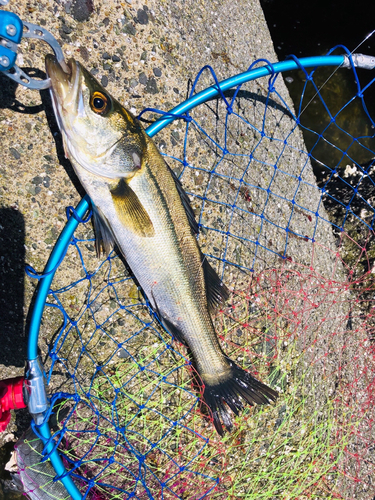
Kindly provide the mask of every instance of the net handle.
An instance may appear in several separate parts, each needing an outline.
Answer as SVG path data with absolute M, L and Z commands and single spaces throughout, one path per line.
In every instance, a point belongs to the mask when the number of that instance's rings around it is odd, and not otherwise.
M 167 117 L 162 118 L 155 122 L 146 129 L 147 134 L 152 137 L 172 122 L 186 112 L 229 89 L 264 76 L 271 76 L 281 72 L 305 68 L 325 66 L 342 66 L 346 57 L 341 56 L 321 56 L 298 59 L 299 64 L 294 60 L 288 60 L 255 68 L 225 80 L 206 89 L 196 94 L 171 110 Z M 35 360 L 38 356 L 38 339 L 41 321 L 46 301 L 54 275 L 60 261 L 66 252 L 74 232 L 79 225 L 79 218 L 83 219 L 90 208 L 90 198 L 86 194 L 75 209 L 77 217 L 70 217 L 58 239 L 53 249 L 43 273 L 44 277 L 39 280 L 33 310 L 31 315 L 28 338 L 27 360 Z M 66 475 L 66 470 L 59 454 L 51 441 L 51 432 L 47 421 L 37 428 L 39 433 L 47 447 L 47 452 L 51 452 L 50 459 L 56 473 L 73 500 L 82 500 L 82 495 L 70 476 Z

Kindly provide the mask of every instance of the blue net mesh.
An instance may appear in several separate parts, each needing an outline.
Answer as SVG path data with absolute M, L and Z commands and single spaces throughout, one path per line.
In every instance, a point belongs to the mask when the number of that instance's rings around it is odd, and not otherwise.
M 91 224 L 80 223 L 66 256 L 56 273 L 43 320 L 40 343 L 52 396 L 50 417 L 53 439 L 63 455 L 66 468 L 85 498 L 189 499 L 212 498 L 374 498 L 374 465 L 369 457 L 374 445 L 373 406 L 375 363 L 372 335 L 373 268 L 374 180 L 374 123 L 366 103 L 374 80 L 362 87 L 356 69 L 337 69 L 335 85 L 349 72 L 355 83 L 354 93 L 341 104 L 318 88 L 320 68 L 309 72 L 301 68 L 299 75 L 304 81 L 299 105 L 294 112 L 279 74 L 235 88 L 195 109 L 154 139 L 190 196 L 200 229 L 199 245 L 232 293 L 228 302 L 213 318 L 224 352 L 281 394 L 274 405 L 246 409 L 236 418 L 233 433 L 217 437 L 201 395 L 201 387 L 187 350 L 162 329 L 120 257 L 113 252 L 99 264 L 95 254 Z M 207 85 L 212 74 L 206 67 L 193 84 L 192 94 Z M 315 129 L 307 126 L 305 117 L 311 109 L 321 117 Z M 347 119 L 358 122 L 359 133 L 354 135 Z

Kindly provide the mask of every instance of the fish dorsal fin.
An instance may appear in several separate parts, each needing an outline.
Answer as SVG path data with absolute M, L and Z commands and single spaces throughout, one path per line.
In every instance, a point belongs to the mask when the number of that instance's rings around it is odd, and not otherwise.
M 213 312 L 229 298 L 229 290 L 223 283 L 216 272 L 212 267 L 205 256 L 202 253 L 202 263 L 204 274 L 206 289 L 207 300 L 210 312 Z
M 113 248 L 115 244 L 115 240 L 113 234 L 107 221 L 101 210 L 92 203 L 93 222 L 94 226 L 96 239 L 95 244 L 97 256 L 100 257 L 103 251 L 106 256 L 110 253 Z
M 213 311 L 222 304 L 229 298 L 229 292 L 226 286 L 222 282 L 216 272 L 212 267 L 205 256 L 201 254 L 203 270 L 204 270 L 204 275 L 206 286 L 207 299 L 210 311 Z M 198 234 L 199 230 L 198 224 L 196 221 L 194 212 L 191 205 L 190 200 L 183 187 L 179 179 L 166 162 L 166 164 L 175 182 L 176 187 L 179 194 L 187 216 L 193 234 Z
M 199 227 L 195 217 L 195 215 L 188 196 L 183 187 L 180 181 L 169 165 L 165 162 L 174 180 L 176 187 L 181 199 L 184 208 L 191 228 L 194 234 L 198 234 L 199 230 Z
M 124 226 L 140 236 L 145 237 L 150 237 L 154 236 L 155 232 L 151 219 L 135 193 L 124 179 L 120 179 L 116 186 L 111 189 L 110 190 L 117 215 Z

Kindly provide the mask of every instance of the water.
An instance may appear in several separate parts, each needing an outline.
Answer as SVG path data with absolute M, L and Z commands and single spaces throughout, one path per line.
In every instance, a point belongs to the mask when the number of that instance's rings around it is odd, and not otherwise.
M 375 24 L 371 15 L 373 4 L 370 0 L 353 2 L 351 9 L 343 8 L 342 2 L 335 0 L 328 1 L 302 2 L 298 0 L 283 2 L 276 0 L 260 0 L 279 60 L 284 60 L 290 53 L 300 57 L 323 55 L 331 48 L 339 44 L 344 45 L 350 50 L 371 55 L 375 55 L 375 34 L 362 44 L 367 34 L 374 30 Z M 324 86 L 321 93 L 330 110 L 335 114 L 356 92 L 356 86 L 352 71 L 341 69 L 332 75 L 333 68 L 320 68 L 313 77 L 318 87 Z M 327 139 L 345 149 L 350 145 L 351 136 L 373 135 L 374 130 L 371 122 L 365 113 L 358 99 L 340 114 L 338 125 L 351 135 L 340 133 L 337 127 L 329 127 L 326 133 Z M 328 123 L 328 117 L 319 98 L 314 98 L 315 92 L 311 86 L 306 93 L 303 108 L 308 104 L 301 117 L 301 124 L 318 132 L 322 131 Z M 318 183 L 322 184 L 328 171 L 320 162 L 332 168 L 339 162 L 342 168 L 351 163 L 348 157 L 341 158 L 341 154 L 335 149 L 319 141 L 321 146 L 313 151 L 317 161 L 313 164 Z M 296 108 L 299 104 L 305 79 L 303 71 L 293 71 L 283 75 Z M 350 150 L 350 154 L 360 165 L 372 159 L 371 155 L 364 146 L 356 146 Z M 370 116 L 375 117 L 375 84 L 365 92 L 364 97 Z M 362 88 L 375 77 L 375 71 L 358 70 Z M 310 150 L 317 139 L 312 134 L 304 133 L 306 147 Z M 363 145 L 374 149 L 374 141 L 364 140 Z M 335 54 L 343 53 L 342 49 L 338 49 Z
M 275 47 L 279 60 L 283 59 L 292 53 L 299 57 L 323 54 L 332 47 L 338 44 L 343 44 L 352 50 L 362 41 L 365 36 L 375 28 L 374 19 L 372 15 L 373 5 L 372 0 L 359 0 L 352 3 L 352 9 L 342 8 L 345 4 L 339 0 L 317 0 L 313 2 L 302 2 L 298 0 L 288 0 L 288 2 L 281 2 L 277 0 L 260 0 Z M 362 52 L 373 54 L 375 50 L 375 41 L 372 37 L 361 48 Z

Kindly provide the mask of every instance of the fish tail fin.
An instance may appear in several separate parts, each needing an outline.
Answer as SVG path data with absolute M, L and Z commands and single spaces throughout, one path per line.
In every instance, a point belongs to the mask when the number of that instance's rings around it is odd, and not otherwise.
M 203 398 L 210 409 L 212 413 L 214 426 L 219 435 L 223 436 L 224 432 L 222 421 L 229 433 L 232 429 L 233 425 L 227 406 L 231 409 L 236 417 L 243 408 L 243 402 L 247 403 L 252 406 L 255 404 L 266 404 L 276 400 L 278 393 L 255 378 L 249 373 L 238 366 L 230 360 L 231 368 L 230 374 L 227 379 L 217 384 L 213 384 L 205 383 Z

